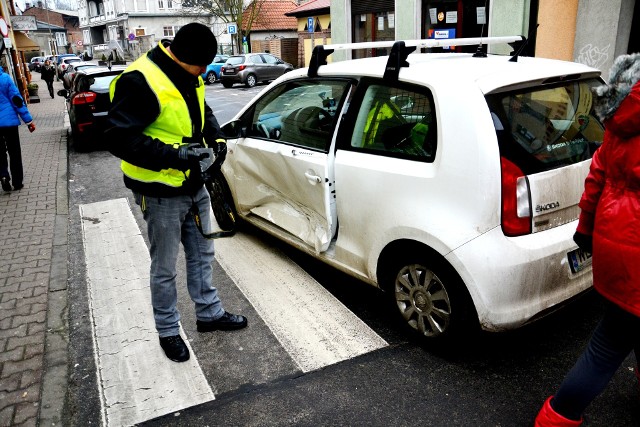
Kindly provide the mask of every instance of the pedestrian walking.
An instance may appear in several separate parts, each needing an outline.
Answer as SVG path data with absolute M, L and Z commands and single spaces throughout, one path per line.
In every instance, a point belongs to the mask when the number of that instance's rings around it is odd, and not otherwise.
M 19 132 L 18 128 L 21 123 L 20 119 L 27 125 L 30 132 L 34 132 L 35 128 L 32 117 L 17 87 L 9 75 L 0 69 L 0 183 L 3 190 L 8 191 L 12 190 L 10 181 L 13 180 L 13 190 L 16 191 L 23 188 L 23 168 L 20 143 Z
M 217 290 L 212 284 L 214 252 L 214 240 L 207 239 L 200 230 L 211 228 L 212 218 L 210 199 L 200 173 L 200 160 L 202 156 L 196 148 L 207 145 L 217 150 L 226 150 L 219 125 L 210 107 L 206 104 L 204 84 L 200 75 L 212 61 L 217 51 L 217 42 L 210 28 L 198 23 L 190 23 L 180 28 L 172 41 L 164 40 L 132 64 L 112 82 L 110 90 L 112 106 L 109 112 L 110 125 L 106 133 L 110 152 L 120 158 L 125 184 L 131 190 L 147 224 L 151 260 L 150 285 L 155 323 L 159 336 L 160 345 L 169 359 L 178 362 L 189 360 L 189 351 L 179 333 L 179 314 L 177 309 L 176 264 L 179 247 L 182 242 L 186 259 L 186 285 L 195 306 L 197 331 L 201 332 L 241 329 L 247 325 L 246 317 L 229 313 L 223 309 Z M 200 229 L 191 214 L 194 210 L 200 213 L 201 225 Z
M 593 254 L 593 286 L 606 300 L 608 305 L 586 348 L 573 367 L 567 374 L 555 395 L 546 400 L 535 421 L 535 426 L 579 426 L 582 422 L 582 414 L 591 401 L 602 392 L 616 371 L 631 351 L 635 351 L 636 363 L 640 355 L 640 247 L 640 53 L 618 57 L 614 62 L 607 85 L 595 88 L 595 111 L 605 125 L 604 143 L 594 154 L 580 203 L 581 213 L 574 239 L 580 248 Z M 640 381 L 640 376 L 636 365 L 636 379 Z
M 50 95 L 53 100 L 54 94 L 53 83 L 56 72 L 55 68 L 50 60 L 46 60 L 44 65 L 41 70 L 41 78 L 47 83 L 47 87 L 49 91 Z

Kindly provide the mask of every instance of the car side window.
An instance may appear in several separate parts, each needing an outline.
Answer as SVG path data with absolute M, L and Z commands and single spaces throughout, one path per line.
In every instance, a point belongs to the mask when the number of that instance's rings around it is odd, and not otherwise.
M 255 55 L 250 57 L 251 62 L 255 64 L 263 64 L 264 62 L 260 56 L 259 55 Z
M 274 65 L 278 63 L 278 62 L 277 58 L 271 55 L 261 55 L 264 61 L 268 64 Z
M 344 80 L 313 80 L 292 81 L 282 85 L 270 92 L 261 100 L 257 103 L 252 115 L 251 124 L 248 131 L 248 136 L 265 139 L 276 140 L 286 143 L 317 150 L 328 150 L 332 137 L 341 103 L 351 83 Z
M 436 124 L 431 93 L 426 88 L 401 85 L 396 87 L 390 86 L 385 83 L 374 83 L 367 86 L 361 99 L 351 139 L 351 147 L 359 151 L 372 152 L 397 157 L 426 161 L 434 161 L 437 137 Z

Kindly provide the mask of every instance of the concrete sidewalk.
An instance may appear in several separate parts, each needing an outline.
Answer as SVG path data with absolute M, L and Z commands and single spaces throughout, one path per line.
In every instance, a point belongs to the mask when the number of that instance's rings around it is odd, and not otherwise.
M 8 192 L 0 191 L 0 426 L 43 426 L 60 425 L 67 386 L 67 359 L 68 331 L 67 308 L 67 241 L 68 219 L 67 166 L 67 133 L 64 98 L 55 95 L 55 99 L 50 98 L 46 85 L 38 73 L 33 73 L 33 81 L 39 84 L 40 102 L 28 105 L 36 126 L 35 132 L 29 133 L 26 125 L 19 126 L 24 170 L 24 188 L 18 191 Z M 62 89 L 62 81 L 54 83 L 55 91 Z

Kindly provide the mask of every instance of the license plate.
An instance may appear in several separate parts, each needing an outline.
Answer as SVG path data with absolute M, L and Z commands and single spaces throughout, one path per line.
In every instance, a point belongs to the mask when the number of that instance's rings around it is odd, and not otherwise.
M 588 267 L 592 264 L 592 254 L 583 250 L 579 248 L 572 251 L 567 254 L 569 262 L 570 267 L 573 274 L 575 274 L 583 270 Z
M 226 70 L 225 69 L 224 74 L 234 74 L 235 72 L 235 70 Z

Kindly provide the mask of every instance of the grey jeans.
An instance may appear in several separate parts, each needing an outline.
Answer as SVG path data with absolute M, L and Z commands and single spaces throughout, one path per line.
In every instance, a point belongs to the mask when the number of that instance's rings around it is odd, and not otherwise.
M 179 334 L 179 324 L 180 316 L 177 309 L 176 264 L 180 242 L 183 246 L 186 260 L 187 289 L 195 306 L 197 320 L 209 321 L 217 319 L 223 315 L 224 311 L 216 289 L 212 284 L 212 265 L 214 258 L 214 241 L 204 238 L 198 229 L 190 211 L 194 202 L 198 207 L 204 229 L 210 220 L 210 199 L 204 185 L 194 196 L 180 196 L 168 198 L 153 198 L 134 193 L 136 203 L 141 207 L 147 226 L 150 248 L 151 267 L 150 272 L 150 285 L 155 323 L 160 338 Z

